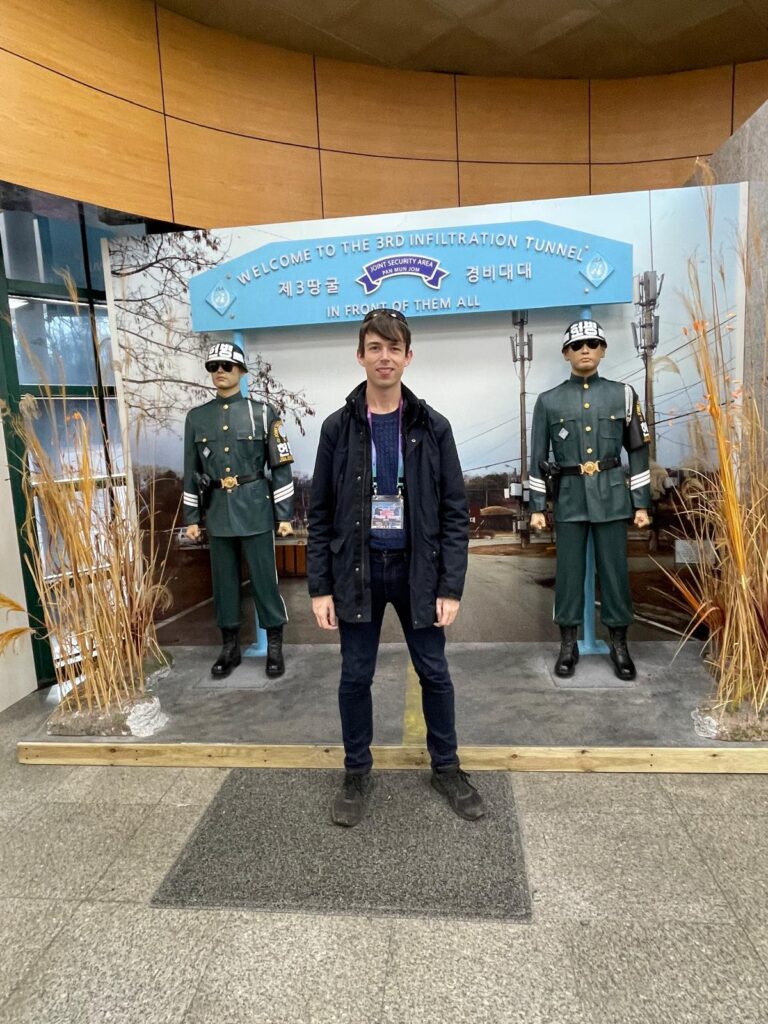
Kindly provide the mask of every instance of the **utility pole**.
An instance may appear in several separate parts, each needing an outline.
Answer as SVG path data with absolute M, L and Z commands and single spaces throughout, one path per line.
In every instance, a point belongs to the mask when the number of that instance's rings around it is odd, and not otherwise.
M 520 477 L 521 507 L 525 499 L 525 493 L 528 486 L 528 469 L 526 425 L 526 362 L 530 363 L 532 359 L 532 334 L 526 334 L 526 328 L 528 320 L 528 310 L 520 310 L 512 313 L 513 326 L 517 328 L 517 333 L 510 337 L 513 362 L 520 367 L 520 433 L 521 441 L 520 445 L 521 457 Z
M 634 293 L 633 300 L 636 311 L 636 320 L 631 324 L 635 348 L 645 367 L 645 414 L 650 435 L 649 454 L 651 461 L 656 461 L 656 436 L 653 385 L 653 357 L 659 342 L 659 317 L 655 312 L 663 284 L 664 274 L 659 278 L 656 271 L 651 270 L 641 273 L 634 278 Z

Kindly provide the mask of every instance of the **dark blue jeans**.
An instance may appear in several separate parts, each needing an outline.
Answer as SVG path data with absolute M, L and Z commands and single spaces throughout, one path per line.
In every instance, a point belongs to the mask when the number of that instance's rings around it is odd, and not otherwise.
M 439 770 L 458 764 L 453 687 L 445 655 L 445 637 L 443 628 L 432 626 L 415 630 L 412 624 L 407 555 L 403 552 L 386 552 L 372 551 L 370 557 L 372 601 L 372 618 L 370 623 L 355 623 L 339 620 L 342 662 L 339 698 L 346 771 L 357 774 L 368 772 L 372 765 L 371 745 L 373 734 L 373 715 L 371 689 L 375 670 L 382 622 L 387 602 L 392 604 L 401 623 L 411 659 L 421 684 L 423 713 L 427 729 L 427 744 L 433 767 Z

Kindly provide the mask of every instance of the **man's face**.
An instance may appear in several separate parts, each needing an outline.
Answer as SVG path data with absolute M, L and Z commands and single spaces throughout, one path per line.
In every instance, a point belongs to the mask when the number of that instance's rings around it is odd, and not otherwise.
M 387 339 L 370 330 L 365 337 L 364 355 L 357 354 L 358 363 L 365 369 L 368 382 L 380 388 L 396 387 L 400 383 L 405 367 L 410 363 L 413 354 L 411 350 L 406 353 L 404 341 Z
M 589 376 L 594 372 L 605 354 L 606 348 L 602 343 L 595 350 L 588 347 L 586 340 L 577 351 L 573 351 L 571 347 L 567 346 L 563 353 L 564 358 L 571 366 L 574 373 L 583 376 Z
M 217 391 L 225 393 L 235 389 L 239 390 L 240 381 L 245 371 L 238 364 L 221 361 L 216 364 L 216 368 L 211 371 L 212 382 Z M 229 370 L 225 369 L 227 365 L 231 368 Z

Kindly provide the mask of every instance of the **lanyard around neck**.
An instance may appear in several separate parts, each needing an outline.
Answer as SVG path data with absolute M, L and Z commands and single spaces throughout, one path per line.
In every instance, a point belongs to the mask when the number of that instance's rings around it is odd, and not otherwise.
M 403 401 L 401 397 L 398 409 L 398 437 L 397 446 L 398 456 L 397 487 L 398 493 L 402 493 L 404 485 L 404 463 L 402 449 L 402 421 Z M 369 407 L 367 413 L 371 439 L 372 467 L 372 484 L 373 494 L 377 495 L 377 456 L 376 447 L 373 438 L 373 433 L 372 414 Z

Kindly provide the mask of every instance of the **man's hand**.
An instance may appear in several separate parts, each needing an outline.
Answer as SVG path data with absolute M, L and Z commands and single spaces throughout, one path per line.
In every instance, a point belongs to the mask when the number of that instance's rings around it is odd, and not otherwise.
M 337 622 L 333 597 L 330 595 L 326 595 L 312 598 L 312 609 L 319 627 L 328 630 L 333 630 L 337 628 Z
M 192 524 L 185 529 L 185 534 L 190 540 L 195 541 L 199 541 L 201 534 L 201 530 L 199 524 Z
M 542 512 L 533 512 L 530 517 L 530 527 L 535 530 L 539 531 L 546 528 L 546 515 Z
M 293 528 L 290 522 L 286 521 L 280 521 L 277 526 L 277 536 L 282 537 L 293 535 Z
M 436 612 L 437 616 L 434 626 L 445 627 L 450 625 L 456 620 L 460 605 L 460 601 L 455 599 L 438 597 L 436 603 Z
M 636 509 L 634 517 L 634 526 L 641 529 L 650 526 L 650 518 L 647 509 Z

